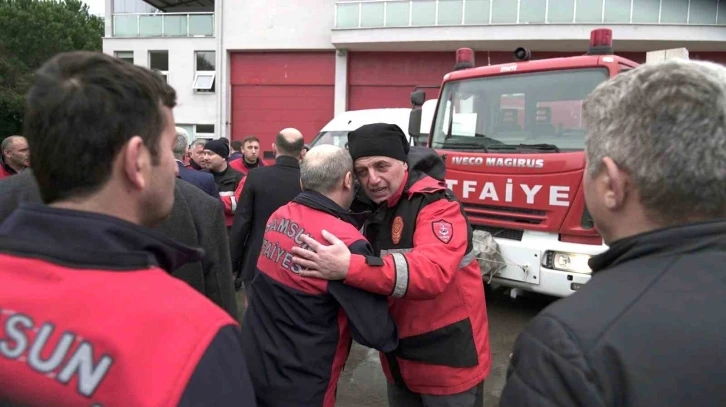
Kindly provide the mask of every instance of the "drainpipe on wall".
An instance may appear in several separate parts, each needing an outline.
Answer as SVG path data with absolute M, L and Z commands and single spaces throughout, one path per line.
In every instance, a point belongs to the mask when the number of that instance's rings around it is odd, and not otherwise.
M 218 137 L 225 137 L 231 140 L 227 123 L 228 122 L 227 109 L 228 82 L 227 78 L 226 55 L 223 43 L 224 39 L 223 32 L 223 10 L 224 0 L 215 0 L 215 27 L 217 48 L 215 61 L 217 69 L 217 88 L 219 91 L 217 97 L 217 125 L 216 125 Z
M 336 116 L 346 111 L 347 111 L 348 87 L 348 53 L 346 49 L 337 49 L 336 52 L 335 75 L 334 98 L 334 116 Z
M 105 37 L 108 38 L 112 37 L 113 33 L 113 24 L 114 4 L 114 0 L 105 0 L 105 11 L 104 15 L 105 25 Z

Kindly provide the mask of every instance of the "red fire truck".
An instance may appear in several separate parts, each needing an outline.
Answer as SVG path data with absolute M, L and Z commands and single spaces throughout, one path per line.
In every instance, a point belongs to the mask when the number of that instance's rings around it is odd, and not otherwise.
M 446 160 L 446 183 L 462 202 L 474 230 L 487 231 L 493 238 L 500 265 L 493 265 L 490 272 L 483 275 L 486 281 L 513 288 L 513 295 L 521 289 L 562 297 L 571 294 L 590 279 L 591 273 L 587 260 L 606 249 L 585 206 L 582 188 L 582 178 L 585 167 L 584 144 L 586 130 L 582 114 L 582 102 L 594 88 L 609 78 L 638 66 L 635 62 L 613 55 L 611 29 L 592 30 L 588 52 L 582 56 L 537 60 L 531 60 L 531 53 L 523 48 L 516 49 L 513 63 L 474 67 L 473 50 L 465 48 L 457 50 L 455 70 L 444 77 L 433 122 L 426 144 L 435 149 Z M 411 131 L 416 129 L 416 122 L 426 94 L 419 90 L 412 93 Z

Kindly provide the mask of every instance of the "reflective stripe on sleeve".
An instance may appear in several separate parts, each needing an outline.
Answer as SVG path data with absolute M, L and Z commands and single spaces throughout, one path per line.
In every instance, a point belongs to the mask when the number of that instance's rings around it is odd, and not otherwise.
M 400 253 L 392 253 L 391 255 L 393 258 L 395 267 L 396 275 L 395 286 L 393 292 L 391 296 L 395 298 L 402 298 L 406 294 L 408 286 L 409 280 L 409 273 L 408 264 L 406 259 L 404 255 Z
M 468 265 L 476 258 L 474 250 L 472 250 L 464 256 L 461 261 L 458 268 L 460 269 L 467 266 Z

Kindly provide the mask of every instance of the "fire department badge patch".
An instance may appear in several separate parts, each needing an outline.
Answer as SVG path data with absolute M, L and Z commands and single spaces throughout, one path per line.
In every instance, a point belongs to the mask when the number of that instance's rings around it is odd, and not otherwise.
M 398 244 L 400 241 L 402 235 L 403 227 L 403 221 L 401 216 L 398 216 L 394 219 L 391 233 L 392 237 L 392 240 L 393 244 Z
M 453 235 L 453 225 L 450 223 L 443 220 L 432 222 L 432 227 L 434 235 L 441 241 L 446 244 L 449 243 Z

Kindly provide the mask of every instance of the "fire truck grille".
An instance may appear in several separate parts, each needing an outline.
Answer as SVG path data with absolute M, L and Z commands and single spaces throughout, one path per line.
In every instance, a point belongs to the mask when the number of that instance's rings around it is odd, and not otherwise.
M 463 205 L 467 215 L 474 220 L 485 221 L 488 219 L 530 225 L 535 225 L 543 223 L 546 219 L 546 212 L 541 210 L 495 206 L 491 205 L 472 204 L 464 203 Z
M 524 231 L 522 230 L 510 229 L 494 227 L 476 225 L 475 229 L 483 230 L 490 233 L 494 237 L 504 239 L 514 240 L 521 241 L 523 236 Z

